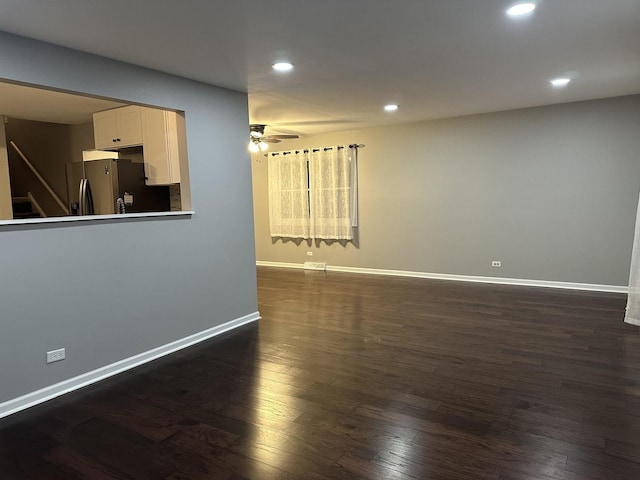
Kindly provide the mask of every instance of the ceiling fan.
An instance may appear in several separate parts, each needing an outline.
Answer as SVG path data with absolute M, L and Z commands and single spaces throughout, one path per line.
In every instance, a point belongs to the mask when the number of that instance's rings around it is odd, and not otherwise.
M 251 124 L 250 129 L 249 150 L 253 152 L 263 151 L 267 150 L 269 143 L 280 143 L 284 139 L 292 139 L 299 138 L 299 136 L 291 134 L 275 135 L 265 135 L 264 132 L 266 125 L 262 124 Z

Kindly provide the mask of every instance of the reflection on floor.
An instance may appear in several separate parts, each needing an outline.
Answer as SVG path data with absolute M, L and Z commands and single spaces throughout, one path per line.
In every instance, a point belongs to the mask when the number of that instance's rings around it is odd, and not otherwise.
M 640 329 L 622 324 L 625 297 L 621 295 L 267 268 L 259 268 L 259 308 L 264 320 L 68 396 L 0 421 L 0 478 L 31 479 L 416 479 L 591 480 L 640 478 Z

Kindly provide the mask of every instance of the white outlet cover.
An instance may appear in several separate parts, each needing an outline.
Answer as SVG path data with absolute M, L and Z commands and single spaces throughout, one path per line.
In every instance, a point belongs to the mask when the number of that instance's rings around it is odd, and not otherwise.
M 47 363 L 51 363 L 63 360 L 66 358 L 66 349 L 64 348 L 60 348 L 62 349 L 59 349 L 47 352 Z

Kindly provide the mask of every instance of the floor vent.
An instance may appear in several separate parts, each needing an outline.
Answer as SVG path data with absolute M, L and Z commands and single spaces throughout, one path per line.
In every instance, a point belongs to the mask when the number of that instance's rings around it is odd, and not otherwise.
M 314 262 L 305 262 L 304 265 L 304 269 L 307 270 L 314 270 L 325 271 L 326 269 L 326 263 Z

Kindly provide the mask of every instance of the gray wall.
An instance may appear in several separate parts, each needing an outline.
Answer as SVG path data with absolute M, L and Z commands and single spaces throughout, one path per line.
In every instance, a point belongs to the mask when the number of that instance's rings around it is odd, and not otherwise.
M 320 135 L 280 144 L 273 150 L 358 142 L 367 145 L 360 152 L 360 224 L 358 245 L 316 244 L 271 241 L 268 228 L 267 161 L 259 154 L 252 155 L 257 260 L 296 263 L 312 260 L 332 265 L 451 274 L 616 285 L 627 285 L 640 178 L 640 95 L 433 121 Z M 490 267 L 492 259 L 503 261 L 500 269 Z M 313 258 L 306 257 L 306 251 L 313 251 Z
M 185 111 L 193 210 L 193 218 L 96 221 L 91 223 L 0 227 L 0 402 L 15 397 L 257 311 L 250 163 L 246 147 L 248 117 L 246 95 L 11 35 L 0 33 L 0 78 Z M 46 366 L 45 351 L 66 346 L 67 360 Z

